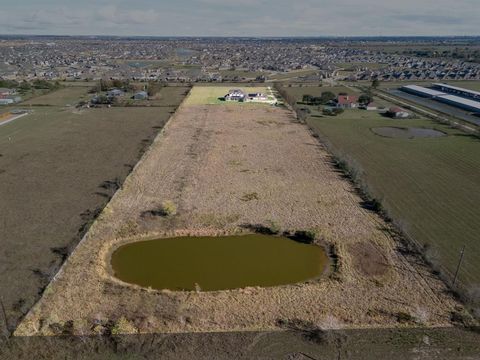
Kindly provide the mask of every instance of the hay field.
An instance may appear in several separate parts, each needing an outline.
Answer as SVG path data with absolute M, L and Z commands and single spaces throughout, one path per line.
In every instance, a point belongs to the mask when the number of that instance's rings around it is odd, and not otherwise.
M 305 126 L 296 122 L 291 112 L 283 108 L 197 105 L 191 99 L 181 106 L 92 227 L 46 290 L 43 296 L 17 329 L 16 335 L 55 334 L 64 330 L 78 334 L 102 333 L 114 329 L 116 333 L 190 332 L 250 330 L 274 330 L 286 322 L 293 320 L 326 328 L 344 328 L 402 326 L 450 326 L 450 313 L 459 305 L 447 295 L 443 283 L 436 278 L 420 263 L 409 258 L 398 250 L 398 245 L 384 229 L 389 226 L 374 214 L 360 206 L 361 201 L 348 182 L 333 170 L 330 157 L 311 135 Z M 317 231 L 319 242 L 334 251 L 340 259 L 336 268 L 320 279 L 300 284 L 269 288 L 252 288 L 211 292 L 186 292 L 156 291 L 122 283 L 111 275 L 109 256 L 115 248 L 127 242 L 162 236 L 231 234 L 242 232 L 244 224 L 266 224 L 273 220 L 284 230 L 313 229 Z M 172 200 L 178 207 L 178 214 L 172 218 L 145 216 L 147 212 L 158 207 L 164 200 Z M 245 201 L 245 194 L 257 193 L 257 199 Z M 192 98 L 199 99 L 198 89 L 194 87 Z
M 382 200 L 392 217 L 401 224 L 405 232 L 421 244 L 428 244 L 430 248 L 428 255 L 433 261 L 442 263 L 453 275 L 457 265 L 461 248 L 465 243 L 467 251 L 459 275 L 460 280 L 468 287 L 480 283 L 480 244 L 477 239 L 480 229 L 478 214 L 480 175 L 480 140 L 427 119 L 397 120 L 387 119 L 373 112 L 357 111 L 348 111 L 335 118 L 312 118 L 308 120 L 309 124 L 330 142 L 337 151 L 357 163 L 363 173 L 369 187 L 375 197 Z M 446 132 L 448 136 L 431 139 L 394 139 L 381 137 L 373 133 L 370 129 L 379 126 L 423 127 L 431 128 Z

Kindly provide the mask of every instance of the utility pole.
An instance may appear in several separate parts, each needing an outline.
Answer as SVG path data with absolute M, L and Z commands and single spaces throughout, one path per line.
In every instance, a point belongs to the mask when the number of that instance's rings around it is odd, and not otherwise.
M 462 251 L 461 252 L 460 257 L 456 270 L 452 285 L 452 286 L 456 286 L 455 285 L 458 275 L 461 265 L 462 262 L 464 257 L 464 253 L 466 245 L 463 245 Z

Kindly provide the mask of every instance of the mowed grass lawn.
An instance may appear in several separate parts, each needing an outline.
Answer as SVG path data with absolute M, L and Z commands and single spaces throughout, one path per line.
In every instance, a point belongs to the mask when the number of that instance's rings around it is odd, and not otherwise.
M 253 87 L 237 86 L 233 85 L 228 87 L 224 86 L 195 86 L 190 93 L 185 101 L 185 105 L 202 105 L 219 104 L 246 105 L 250 106 L 261 105 L 265 104 L 251 103 L 227 102 L 219 99 L 228 93 L 230 89 L 240 89 L 246 93 L 254 93 L 259 92 L 267 94 L 270 94 L 270 91 L 268 91 L 267 87 Z
M 337 117 L 308 118 L 308 124 L 321 135 L 327 138 L 337 152 L 354 160 L 364 172 L 364 176 L 373 195 L 381 200 L 393 218 L 403 224 L 406 232 L 421 244 L 429 244 L 433 248 L 431 255 L 439 260 L 450 272 L 454 273 L 462 246 L 466 245 L 465 257 L 458 278 L 466 285 L 480 284 L 480 140 L 425 119 L 397 120 L 386 118 L 376 113 L 359 110 L 350 110 Z M 370 129 L 379 126 L 409 126 L 433 128 L 446 132 L 448 136 L 436 138 L 398 139 L 382 137 L 374 134 Z

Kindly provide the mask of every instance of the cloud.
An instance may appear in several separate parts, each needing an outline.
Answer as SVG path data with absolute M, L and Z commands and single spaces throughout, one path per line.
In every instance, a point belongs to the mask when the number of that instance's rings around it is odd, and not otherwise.
M 144 10 L 140 9 L 119 9 L 117 6 L 112 5 L 99 8 L 96 16 L 97 20 L 105 22 L 109 24 L 126 25 L 153 24 L 157 22 L 162 20 L 162 14 L 154 9 L 148 9 Z
M 4 4 L 0 16 L 0 33 L 31 32 L 41 34 L 84 34 L 186 36 L 272 36 L 383 35 L 480 35 L 480 7 L 477 0 L 404 0 L 400 2 L 372 0 L 244 0 L 237 2 L 228 2 L 224 0 L 177 0 L 166 3 L 153 0 L 84 0 L 80 2 L 71 0 L 47 0 L 40 3 L 33 0 L 24 0 L 20 3 L 10 2 Z

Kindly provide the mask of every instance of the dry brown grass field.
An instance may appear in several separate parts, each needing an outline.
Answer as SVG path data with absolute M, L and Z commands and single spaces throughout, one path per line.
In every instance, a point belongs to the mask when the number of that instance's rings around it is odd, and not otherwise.
M 103 333 L 113 327 L 116 333 L 189 332 L 279 329 L 279 325 L 291 320 L 324 328 L 360 328 L 420 326 L 450 326 L 450 313 L 461 308 L 446 292 L 444 285 L 421 263 L 399 251 L 398 244 L 386 230 L 388 226 L 376 215 L 360 206 L 361 200 L 352 187 L 332 166 L 330 157 L 304 125 L 297 122 L 289 110 L 267 106 L 252 107 L 192 104 L 187 100 L 168 123 L 62 268 L 16 331 L 16 335 L 52 335 L 67 330 L 76 334 Z M 304 283 L 270 288 L 253 288 L 207 292 L 157 291 L 123 283 L 112 276 L 108 259 L 113 250 L 124 243 L 149 238 L 182 235 L 209 235 L 239 233 L 245 224 L 266 224 L 273 220 L 284 230 L 313 229 L 318 233 L 318 244 L 335 249 L 339 259 L 337 267 L 321 278 Z M 146 212 L 156 208 L 166 200 L 172 200 L 178 207 L 177 215 L 171 218 L 144 216 Z M 201 97 L 204 88 L 199 87 L 192 89 L 194 99 Z M 257 199 L 244 201 L 245 194 L 256 193 Z
M 74 106 L 81 100 L 88 100 L 88 94 L 89 86 L 68 86 L 55 91 L 51 92 L 41 96 L 30 99 L 22 103 L 20 106 L 33 106 L 37 105 L 42 106 Z
M 12 332 L 18 322 L 40 297 L 45 287 L 83 236 L 93 219 L 107 203 L 167 121 L 175 107 L 149 108 L 126 108 L 78 109 L 62 106 L 74 101 L 73 94 L 85 94 L 89 87 L 60 89 L 44 97 L 37 97 L 33 102 L 45 105 L 58 98 L 58 105 L 32 107 L 30 114 L 0 126 L 0 301 L 4 307 L 0 312 L 0 338 L 5 327 Z M 177 106 L 183 98 L 178 98 Z M 28 108 L 22 104 L 19 108 Z

